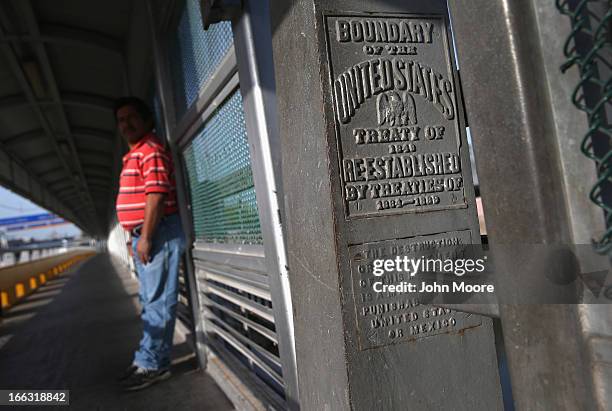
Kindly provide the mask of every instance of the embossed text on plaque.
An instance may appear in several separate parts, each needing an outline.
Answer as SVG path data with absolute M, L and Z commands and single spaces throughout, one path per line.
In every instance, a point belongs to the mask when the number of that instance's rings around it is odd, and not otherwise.
M 459 150 L 461 144 L 453 69 L 451 63 L 449 42 L 444 20 L 441 16 L 382 15 L 369 14 L 363 15 L 325 16 L 328 54 L 343 200 L 347 217 L 372 216 L 465 207 L 462 167 Z
M 392 344 L 411 341 L 440 334 L 453 333 L 481 325 L 481 320 L 479 316 L 444 308 L 421 304 L 417 299 L 418 293 L 402 292 L 376 292 L 375 282 L 385 284 L 398 284 L 408 282 L 419 283 L 420 276 L 412 277 L 403 272 L 389 273 L 382 276 L 374 276 L 372 267 L 375 259 L 392 259 L 396 256 L 407 256 L 412 259 L 422 255 L 436 256 L 442 250 L 473 243 L 470 230 L 463 230 L 437 234 L 359 244 L 350 246 L 351 263 L 352 297 L 354 305 L 359 346 L 361 350 Z

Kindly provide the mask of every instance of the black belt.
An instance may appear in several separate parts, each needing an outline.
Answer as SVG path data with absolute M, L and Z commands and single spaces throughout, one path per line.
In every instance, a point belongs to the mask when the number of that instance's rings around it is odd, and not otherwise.
M 143 224 L 140 224 L 133 228 L 132 228 L 130 232 L 133 237 L 138 237 L 141 235 L 141 231 L 143 226 Z M 165 219 L 172 216 L 176 215 L 178 213 L 175 213 L 177 212 L 166 215 L 165 215 L 160 219 L 160 223 Z
M 143 225 L 141 224 L 131 229 L 130 234 L 131 232 L 132 237 L 138 237 L 140 236 L 140 232 L 142 229 Z

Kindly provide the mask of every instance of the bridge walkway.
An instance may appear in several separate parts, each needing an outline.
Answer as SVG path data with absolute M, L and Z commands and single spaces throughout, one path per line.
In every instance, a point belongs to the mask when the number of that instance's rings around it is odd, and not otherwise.
M 50 281 L 5 313 L 0 326 L 0 386 L 4 389 L 70 389 L 70 409 L 97 410 L 119 409 L 126 410 L 230 410 L 233 406 L 206 372 L 197 369 L 196 359 L 183 332 L 175 332 L 172 368 L 173 378 L 141 391 L 130 393 L 123 392 L 115 381 L 130 362 L 141 333 L 138 300 L 138 284 L 125 269 L 106 254 L 98 254 L 68 269 L 63 275 Z

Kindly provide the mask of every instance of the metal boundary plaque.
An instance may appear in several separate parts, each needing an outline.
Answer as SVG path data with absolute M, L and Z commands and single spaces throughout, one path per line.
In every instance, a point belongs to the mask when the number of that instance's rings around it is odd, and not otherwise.
M 464 189 L 464 177 L 460 151 L 461 145 L 461 130 L 455 82 L 445 19 L 442 15 L 428 15 L 373 13 L 324 13 L 326 40 L 342 194 L 346 219 L 432 211 L 467 207 Z
M 482 324 L 481 317 L 467 313 L 423 304 L 416 298 L 417 292 L 377 292 L 376 288 L 384 284 L 419 284 L 418 278 L 412 278 L 404 272 L 393 272 L 378 276 L 373 275 L 372 267 L 375 259 L 422 255 L 431 252 L 436 256 L 442 247 L 453 247 L 472 243 L 471 230 L 462 230 L 435 234 L 358 244 L 349 246 L 351 261 L 352 298 L 354 306 L 356 326 L 360 350 L 364 350 L 398 343 L 414 341 L 418 339 L 446 333 L 457 333 Z

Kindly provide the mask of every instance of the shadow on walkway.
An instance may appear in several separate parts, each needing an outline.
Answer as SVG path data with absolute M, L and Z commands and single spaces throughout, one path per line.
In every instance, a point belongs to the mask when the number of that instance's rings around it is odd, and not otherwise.
M 115 380 L 132 361 L 133 350 L 137 347 L 141 333 L 138 302 L 138 284 L 125 269 L 115 264 L 107 254 L 98 254 L 64 272 L 62 276 L 49 282 L 6 313 L 0 325 L 0 389 L 70 389 L 70 409 L 97 410 L 230 410 L 233 406 L 206 373 L 197 369 L 196 359 L 185 337 L 176 332 L 173 353 L 172 378 L 139 392 L 123 393 Z

